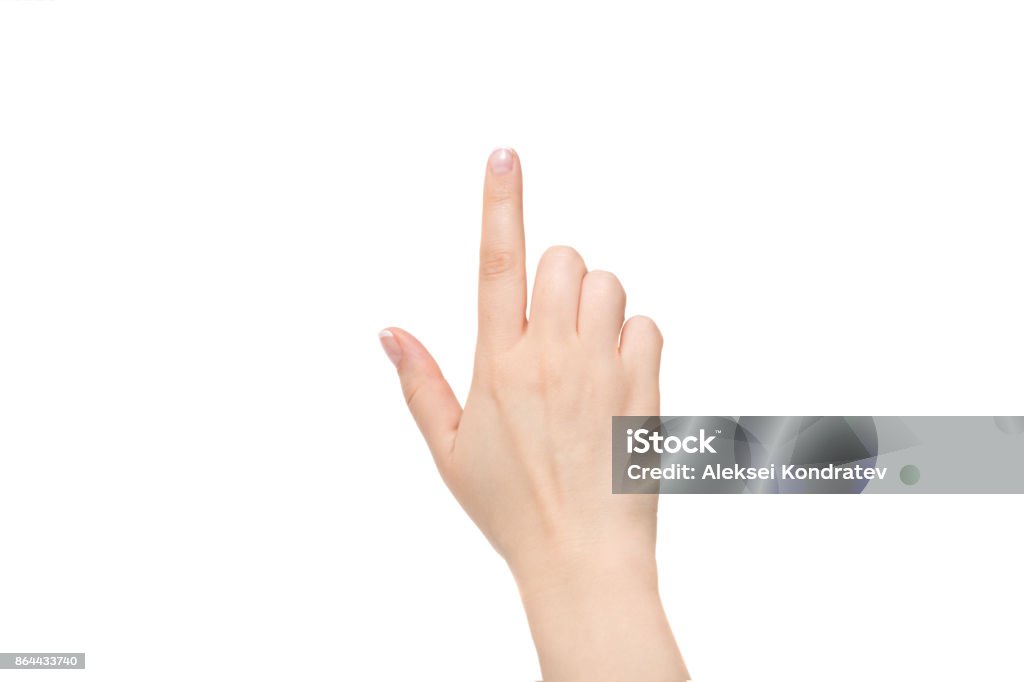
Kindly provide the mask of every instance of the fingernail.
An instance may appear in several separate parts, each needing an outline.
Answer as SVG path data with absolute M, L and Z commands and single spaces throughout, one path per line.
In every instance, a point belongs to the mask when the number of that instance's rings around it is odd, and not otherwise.
M 397 367 L 401 361 L 402 355 L 402 350 L 397 340 L 389 330 L 384 330 L 379 333 L 380 342 L 384 351 L 392 363 Z
M 491 172 L 497 175 L 508 173 L 512 170 L 514 163 L 513 154 L 511 150 L 506 148 L 498 148 L 493 151 L 489 158 L 488 164 Z

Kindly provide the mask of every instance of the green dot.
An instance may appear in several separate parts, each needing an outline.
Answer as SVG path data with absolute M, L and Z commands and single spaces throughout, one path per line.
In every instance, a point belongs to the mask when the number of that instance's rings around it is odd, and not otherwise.
M 910 486 L 915 485 L 920 479 L 920 469 L 914 465 L 907 465 L 901 468 L 899 476 L 903 484 Z

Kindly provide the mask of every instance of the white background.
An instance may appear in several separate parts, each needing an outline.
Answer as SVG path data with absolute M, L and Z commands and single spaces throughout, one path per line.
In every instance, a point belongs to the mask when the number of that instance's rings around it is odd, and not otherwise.
M 493 146 L 515 145 L 526 169 L 528 261 L 554 242 L 575 245 L 591 267 L 615 270 L 630 293 L 629 312 L 653 315 L 666 335 L 662 409 L 665 414 L 1021 414 L 1021 236 L 1024 225 L 1024 11 L 1018 2 L 844 2 L 420 3 L 0 0 L 0 651 L 86 651 L 89 669 L 63 679 L 534 680 L 540 672 L 508 571 L 439 483 L 375 336 L 384 325 L 406 326 L 432 349 L 460 396 L 468 385 L 475 326 L 475 259 L 483 162 Z M 754 680 L 1020 680 L 1021 611 L 1020 497 L 663 498 L 659 547 L 664 599 L 683 651 L 698 682 Z

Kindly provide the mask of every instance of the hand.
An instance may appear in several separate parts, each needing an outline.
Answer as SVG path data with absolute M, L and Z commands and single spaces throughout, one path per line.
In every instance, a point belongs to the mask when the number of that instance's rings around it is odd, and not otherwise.
M 391 327 L 380 334 L 383 347 L 398 369 L 405 398 L 447 486 L 510 567 L 520 587 L 546 680 L 689 680 L 660 606 L 655 565 L 657 495 L 613 495 L 611 481 L 611 416 L 659 414 L 658 377 L 662 339 L 653 321 L 637 316 L 624 323 L 625 291 L 612 273 L 588 270 L 579 254 L 569 247 L 549 248 L 539 263 L 527 320 L 521 165 L 515 152 L 500 148 L 490 156 L 485 180 L 479 279 L 479 325 L 473 380 L 464 410 L 426 349 L 406 331 Z

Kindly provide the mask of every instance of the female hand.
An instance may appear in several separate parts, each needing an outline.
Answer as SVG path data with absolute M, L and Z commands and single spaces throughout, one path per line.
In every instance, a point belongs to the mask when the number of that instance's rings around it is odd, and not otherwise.
M 581 256 L 569 247 L 552 247 L 543 256 L 537 270 L 528 319 L 522 208 L 522 175 L 518 157 L 512 150 L 498 149 L 490 155 L 485 180 L 479 278 L 479 326 L 473 380 L 463 409 L 431 356 L 415 338 L 398 327 L 382 331 L 381 344 L 397 368 L 405 398 L 449 489 L 508 564 L 520 587 L 545 678 L 550 682 L 577 680 L 689 680 L 658 598 L 655 553 L 657 495 L 611 493 L 611 419 L 612 415 L 659 415 L 658 377 L 662 338 L 649 318 L 635 317 L 624 323 L 625 291 L 612 273 L 587 270 Z

